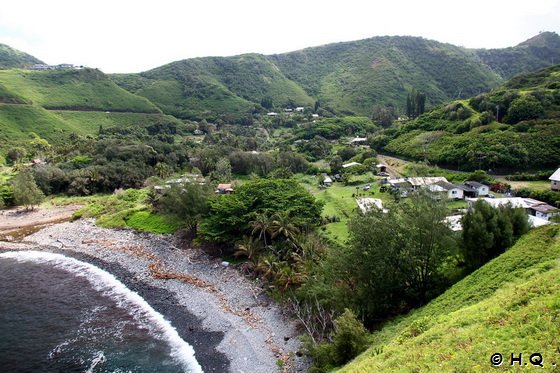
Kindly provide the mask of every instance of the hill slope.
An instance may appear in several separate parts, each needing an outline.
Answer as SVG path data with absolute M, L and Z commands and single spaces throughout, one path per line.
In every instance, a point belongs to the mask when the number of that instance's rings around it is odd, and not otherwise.
M 137 94 L 146 97 L 156 104 L 165 112 L 183 118 L 215 118 L 223 114 L 238 116 L 251 112 L 255 106 L 259 106 L 263 98 L 270 97 L 276 105 L 284 106 L 291 102 L 301 105 L 311 105 L 315 102 L 300 86 L 286 78 L 265 56 L 254 54 L 232 57 L 214 57 L 190 59 L 176 62 L 139 74 L 114 75 L 113 79 L 120 85 Z
M 530 74 L 519 76 L 490 92 L 473 97 L 468 100 L 455 101 L 432 109 L 415 120 L 402 125 L 397 129 L 388 130 L 374 139 L 376 149 L 450 167 L 467 170 L 478 169 L 498 169 L 502 171 L 521 169 L 555 168 L 560 162 L 560 64 Z
M 424 91 L 431 103 L 440 103 L 456 97 L 464 97 L 486 91 L 498 85 L 501 79 L 485 65 L 471 51 L 448 44 L 416 37 L 377 37 L 359 41 L 333 44 L 270 57 L 289 78 L 301 84 L 308 92 L 317 97 L 323 104 L 341 111 L 349 111 L 364 115 L 370 115 L 374 104 L 391 105 L 402 108 L 406 102 L 406 97 L 412 88 Z
M 24 67 L 28 65 L 39 64 L 43 62 L 36 58 L 28 54 L 15 49 L 8 46 L 4 44 L 0 44 L 0 67 L 7 67 L 11 68 Z
M 517 73 L 533 71 L 548 65 L 555 55 L 560 58 L 560 37 L 554 33 L 544 33 L 515 47 L 496 50 L 472 50 L 418 37 L 378 37 L 357 41 L 331 44 L 288 53 L 268 56 L 253 54 L 230 57 L 213 57 L 189 59 L 172 63 L 143 73 L 114 75 L 113 79 L 120 85 L 132 92 L 148 98 L 167 113 L 186 118 L 217 117 L 227 114 L 239 116 L 259 107 L 263 97 L 270 97 L 277 108 L 283 108 L 290 104 L 311 106 L 317 99 L 321 106 L 337 113 L 369 116 L 376 105 L 391 105 L 404 110 L 408 93 L 414 88 L 426 93 L 428 104 L 432 105 L 459 98 L 464 98 L 487 91 L 498 86 L 505 78 Z
M 374 335 L 375 342 L 367 351 L 339 371 L 344 372 L 421 371 L 487 372 L 491 370 L 490 358 L 493 353 L 501 353 L 504 357 L 503 367 L 508 368 L 512 352 L 517 356 L 522 352 L 526 363 L 533 352 L 540 352 L 544 358 L 543 364 L 547 371 L 555 370 L 551 363 L 558 363 L 557 337 L 560 330 L 560 239 L 558 226 L 547 226 L 532 231 L 524 236 L 509 250 L 456 284 L 446 292 L 421 309 L 388 325 Z
M 0 70 L 0 153 L 4 152 L 11 146 L 24 144 L 29 141 L 32 132 L 54 143 L 61 143 L 72 133 L 83 135 L 97 133 L 101 124 L 105 128 L 113 127 L 150 125 L 154 123 L 180 123 L 177 119 L 164 115 L 157 107 L 144 97 L 136 96 L 118 86 L 104 74 L 95 69 L 73 70 L 37 71 L 16 69 Z
M 517 75 L 526 73 L 552 65 L 560 63 L 560 36 L 552 32 L 543 32 L 514 47 L 499 49 L 491 49 L 487 50 L 483 49 L 475 50 L 475 53 L 480 57 L 483 62 L 489 66 L 504 79 L 509 79 Z

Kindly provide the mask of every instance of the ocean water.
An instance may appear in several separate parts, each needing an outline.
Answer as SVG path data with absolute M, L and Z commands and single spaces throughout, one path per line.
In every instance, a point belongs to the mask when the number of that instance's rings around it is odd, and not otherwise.
M 158 313 L 138 295 L 128 289 L 112 275 L 92 265 L 58 254 L 33 251 L 0 253 L 0 372 L 202 372 L 191 346 L 181 339 L 174 328 Z

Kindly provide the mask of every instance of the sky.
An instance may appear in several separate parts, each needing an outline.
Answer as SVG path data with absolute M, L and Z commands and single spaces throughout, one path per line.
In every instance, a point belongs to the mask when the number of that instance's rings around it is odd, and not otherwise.
M 161 0 L 157 1 L 145 0 L 27 0 L 23 1 L 4 1 L 0 9 L 0 42 L 30 54 L 49 64 L 69 63 L 97 68 L 107 73 L 131 73 L 144 71 L 181 59 L 209 56 L 228 56 L 246 53 L 276 54 L 337 42 L 356 40 L 385 35 L 404 35 L 417 36 L 471 48 L 502 48 L 516 45 L 543 31 L 560 32 L 560 0 L 471 0 L 458 2 L 450 0 L 337 0 Z

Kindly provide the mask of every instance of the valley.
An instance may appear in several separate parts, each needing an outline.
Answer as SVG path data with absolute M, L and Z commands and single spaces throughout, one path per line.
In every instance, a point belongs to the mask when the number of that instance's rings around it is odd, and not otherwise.
M 491 368 L 490 355 L 528 349 L 542 353 L 547 363 L 555 355 L 554 336 L 559 332 L 557 271 L 560 204 L 560 64 L 560 36 L 545 31 L 511 48 L 482 50 L 465 48 L 417 37 L 389 36 L 332 44 L 275 55 L 250 54 L 184 59 L 136 74 L 107 74 L 97 69 L 60 65 L 56 69 L 25 53 L 0 44 L 0 247 L 3 251 L 34 250 L 63 252 L 108 270 L 150 299 L 166 298 L 156 309 L 179 324 L 179 334 L 193 345 L 202 365 L 215 369 L 296 372 L 365 372 L 392 371 L 396 365 L 406 371 L 486 371 Z M 215 336 L 211 343 L 196 341 L 199 335 Z M 214 362 L 211 355 L 217 351 L 224 355 Z

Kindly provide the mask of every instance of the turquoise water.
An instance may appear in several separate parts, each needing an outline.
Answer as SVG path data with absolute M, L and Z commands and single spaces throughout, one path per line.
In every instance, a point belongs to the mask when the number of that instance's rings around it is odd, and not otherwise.
M 192 347 L 182 340 L 170 324 L 138 295 L 132 292 L 110 274 L 90 264 L 57 254 L 29 251 L 0 253 L 0 372 L 201 372 Z

